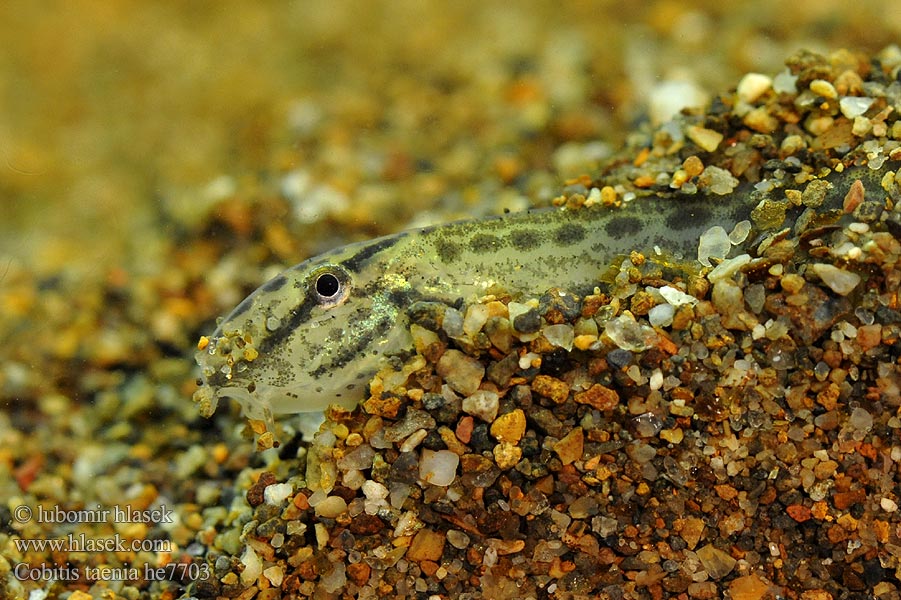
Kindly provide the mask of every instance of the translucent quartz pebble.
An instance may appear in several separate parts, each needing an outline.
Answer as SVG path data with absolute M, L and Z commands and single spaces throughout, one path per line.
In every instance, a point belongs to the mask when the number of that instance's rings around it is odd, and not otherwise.
M 729 236 L 723 227 L 717 225 L 712 227 L 703 233 L 700 237 L 698 252 L 698 261 L 705 266 L 711 266 L 710 258 L 724 259 L 732 247 Z

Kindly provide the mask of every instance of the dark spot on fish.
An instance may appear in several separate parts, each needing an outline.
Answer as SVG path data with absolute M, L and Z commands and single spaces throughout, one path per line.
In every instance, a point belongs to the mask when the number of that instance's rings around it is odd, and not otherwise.
M 559 245 L 570 245 L 580 242 L 585 239 L 587 233 L 584 226 L 574 223 L 566 223 L 557 228 L 554 233 L 554 241 Z
M 611 238 L 620 239 L 627 236 L 633 236 L 642 231 L 643 225 L 642 220 L 636 217 L 619 216 L 613 218 L 606 224 L 605 231 Z
M 710 221 L 712 217 L 710 209 L 704 206 L 697 205 L 683 207 L 676 205 L 666 218 L 666 227 L 673 230 L 685 230 Z
M 225 321 L 230 321 L 238 317 L 248 311 L 252 307 L 253 303 L 254 293 L 244 299 L 228 316 Z
M 374 256 L 380 252 L 393 246 L 400 240 L 402 236 L 389 236 L 365 246 L 353 256 L 341 263 L 348 270 L 359 273 L 360 269 Z
M 541 234 L 534 230 L 514 230 L 510 235 L 510 240 L 514 248 L 521 251 L 526 251 L 531 250 L 537 247 L 541 244 Z
M 502 239 L 494 235 L 482 233 L 473 236 L 470 242 L 470 247 L 474 253 L 483 253 L 494 252 L 498 250 L 504 245 Z
M 278 290 L 286 285 L 288 280 L 284 275 L 279 275 L 266 283 L 260 288 L 266 292 L 273 292 Z
M 438 257 L 443 263 L 451 263 L 457 260 L 462 252 L 459 244 L 442 237 L 435 240 L 435 246 Z

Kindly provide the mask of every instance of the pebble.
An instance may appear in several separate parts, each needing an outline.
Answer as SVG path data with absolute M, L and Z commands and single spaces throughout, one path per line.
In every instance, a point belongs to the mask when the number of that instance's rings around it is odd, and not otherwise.
M 501 442 L 508 442 L 514 444 L 518 443 L 521 439 L 526 429 L 526 419 L 525 414 L 522 409 L 517 409 L 499 416 L 491 425 L 490 430 L 491 435 Z
M 278 483 L 267 486 L 264 491 L 264 500 L 267 505 L 280 506 L 293 492 L 293 486 L 287 483 Z
M 851 96 L 846 96 L 841 99 L 839 103 L 840 110 L 844 116 L 850 119 L 854 119 L 862 115 L 867 112 L 874 102 L 874 98 L 870 98 Z
M 748 73 L 742 77 L 737 87 L 736 92 L 740 101 L 751 104 L 755 102 L 772 87 L 773 82 L 771 78 L 763 74 L 757 73 Z
M 709 544 L 697 550 L 697 555 L 705 569 L 712 579 L 717 580 L 721 579 L 727 575 L 735 568 L 737 561 L 732 556 L 710 544 Z
M 724 136 L 717 131 L 697 126 L 689 126 L 686 130 L 687 137 L 701 148 L 707 152 L 714 152 L 722 141 Z
M 314 511 L 317 516 L 325 518 L 335 518 L 346 512 L 347 508 L 347 503 L 341 496 L 329 496 L 314 506 Z
M 576 427 L 569 432 L 566 436 L 554 444 L 553 449 L 558 455 L 561 461 L 565 465 L 570 464 L 581 458 L 584 450 L 584 433 L 581 427 Z
M 442 355 L 437 364 L 436 370 L 452 389 L 466 396 L 472 395 L 478 388 L 485 373 L 485 367 L 476 359 L 465 354 L 459 350 L 449 349 Z
M 712 227 L 703 233 L 700 237 L 698 249 L 698 261 L 705 266 L 711 266 L 710 258 L 723 259 L 728 255 L 732 245 L 727 232 L 723 227 L 718 225 Z
M 478 390 L 462 400 L 462 409 L 466 413 L 479 418 L 486 422 L 490 423 L 494 421 L 500 406 L 498 394 L 494 392 L 486 390 Z
M 446 450 L 434 451 L 427 449 L 423 449 L 421 458 L 419 462 L 419 479 L 436 486 L 449 486 L 454 480 L 456 476 L 456 471 L 460 461 L 460 457 L 452 451 Z
M 839 268 L 829 264 L 815 263 L 809 266 L 813 272 L 817 274 L 830 289 L 841 296 L 845 296 L 851 293 L 859 284 L 861 279 L 858 274 Z

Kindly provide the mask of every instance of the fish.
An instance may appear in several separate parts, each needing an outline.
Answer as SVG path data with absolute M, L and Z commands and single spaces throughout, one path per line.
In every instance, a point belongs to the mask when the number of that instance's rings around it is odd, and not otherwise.
M 269 421 L 274 414 L 318 412 L 334 403 L 351 409 L 366 397 L 369 381 L 391 355 L 411 348 L 410 309 L 419 302 L 466 303 L 499 289 L 512 296 L 542 293 L 552 287 L 583 294 L 608 285 L 611 268 L 635 251 L 681 273 L 702 272 L 707 257 L 698 255 L 699 240 L 715 226 L 730 232 L 738 223 L 756 223 L 746 241 L 731 248 L 732 253 L 751 252 L 766 230 L 790 232 L 802 224 L 806 228 L 839 221 L 843 216 L 843 203 L 853 181 L 860 180 L 871 195 L 880 189 L 880 173 L 855 166 L 841 173 L 833 170 L 810 206 L 791 204 L 780 190 L 765 192 L 743 183 L 727 195 L 643 196 L 615 207 L 602 205 L 537 209 L 414 229 L 337 248 L 288 268 L 258 288 L 229 313 L 209 336 L 202 337 L 195 354 L 203 384 L 194 399 L 206 404 L 208 414 L 223 397 L 239 401 L 247 417 Z

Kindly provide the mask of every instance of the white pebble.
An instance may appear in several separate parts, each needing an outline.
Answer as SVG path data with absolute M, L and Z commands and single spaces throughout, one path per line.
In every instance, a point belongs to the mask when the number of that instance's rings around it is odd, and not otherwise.
M 248 545 L 245 548 L 240 560 L 244 566 L 244 569 L 241 573 L 240 577 L 242 584 L 249 586 L 255 583 L 262 572 L 262 563 L 252 547 Z
M 735 225 L 729 235 L 730 242 L 734 245 L 738 245 L 746 240 L 751 230 L 751 222 L 747 220 L 743 220 L 735 224 Z
M 700 237 L 698 251 L 698 261 L 705 266 L 711 266 L 710 257 L 724 259 L 732 247 L 727 233 L 723 227 L 717 225 L 712 227 L 703 233 Z
M 449 486 L 454 480 L 459 462 L 459 456 L 453 452 L 448 450 L 433 451 L 428 449 L 424 449 L 419 464 L 419 476 L 421 480 L 436 486 Z
M 713 269 L 708 275 L 708 279 L 712 284 L 722 279 L 728 279 L 743 266 L 751 261 L 750 255 L 746 254 L 742 254 L 733 258 L 724 260 Z
M 870 108 L 874 101 L 873 98 L 849 96 L 841 99 L 839 103 L 840 110 L 845 117 L 852 119 L 861 116 Z
M 264 490 L 264 499 L 265 503 L 274 506 L 278 506 L 288 497 L 292 494 L 293 490 L 292 484 L 284 483 L 268 485 Z
M 380 483 L 372 480 L 368 480 L 362 484 L 362 493 L 369 499 L 384 499 L 389 495 L 389 491 L 387 487 Z
M 659 292 L 669 305 L 676 306 L 681 306 L 686 304 L 695 305 L 699 301 L 695 297 L 671 286 L 664 286 L 659 289 Z
M 707 166 L 698 178 L 698 182 L 701 187 L 707 189 L 711 192 L 718 195 L 726 195 L 731 193 L 739 185 L 739 180 L 732 175 L 728 170 L 713 166 Z
M 465 413 L 476 416 L 487 422 L 493 422 L 496 417 L 499 406 L 499 398 L 497 393 L 486 390 L 478 390 L 466 398 L 462 401 L 462 408 Z
M 814 263 L 810 268 L 819 276 L 828 287 L 838 294 L 844 296 L 850 293 L 859 284 L 861 280 L 860 276 L 855 273 L 841 269 L 829 264 Z
M 740 100 L 747 103 L 753 103 L 771 88 L 773 82 L 771 78 L 765 75 L 757 73 L 748 73 L 742 78 L 737 87 L 737 94 Z
M 648 319 L 651 325 L 657 327 L 665 327 L 671 324 L 675 312 L 675 308 L 672 304 L 662 303 L 651 308 L 648 313 Z
M 880 504 L 881 508 L 887 512 L 895 512 L 898 508 L 898 504 L 893 500 L 889 498 L 881 498 Z
M 690 107 L 702 107 L 707 103 L 708 97 L 703 88 L 693 82 L 670 80 L 659 83 L 650 91 L 649 100 L 649 110 L 651 118 L 654 124 L 663 124 L 679 113 L 682 109 Z
M 317 504 L 314 509 L 316 515 L 325 518 L 335 518 L 344 513 L 347 509 L 347 504 L 345 500 L 339 496 L 329 496 Z

